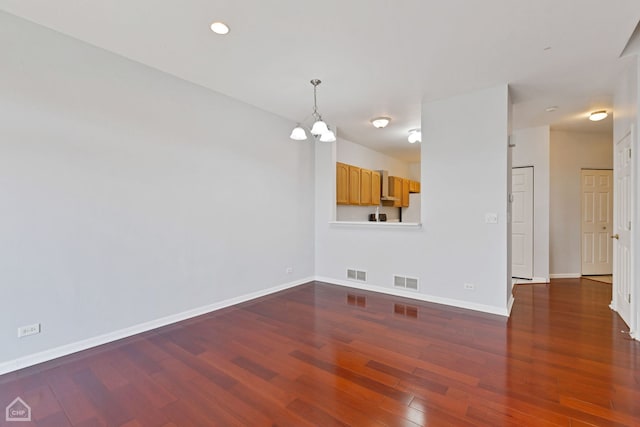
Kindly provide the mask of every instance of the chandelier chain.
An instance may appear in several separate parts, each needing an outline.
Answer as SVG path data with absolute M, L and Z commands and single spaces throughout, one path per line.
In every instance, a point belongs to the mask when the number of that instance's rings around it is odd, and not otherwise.
M 318 119 L 322 116 L 317 112 L 317 87 L 320 83 L 321 85 L 321 80 L 317 79 L 313 79 L 309 82 L 314 86 L 314 105 L 313 114 L 314 118 Z

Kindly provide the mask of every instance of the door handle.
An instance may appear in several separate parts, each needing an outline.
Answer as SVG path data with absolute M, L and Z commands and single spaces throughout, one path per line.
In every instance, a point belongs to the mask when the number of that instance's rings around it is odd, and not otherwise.
M 615 234 L 609 237 L 611 237 L 613 239 L 619 240 L 619 234 Z

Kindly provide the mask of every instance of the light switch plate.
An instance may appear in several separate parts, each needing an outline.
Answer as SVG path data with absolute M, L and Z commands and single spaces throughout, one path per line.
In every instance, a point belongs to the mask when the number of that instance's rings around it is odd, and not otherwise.
M 488 224 L 497 224 L 498 222 L 498 214 L 496 213 L 486 213 L 485 216 L 485 222 Z

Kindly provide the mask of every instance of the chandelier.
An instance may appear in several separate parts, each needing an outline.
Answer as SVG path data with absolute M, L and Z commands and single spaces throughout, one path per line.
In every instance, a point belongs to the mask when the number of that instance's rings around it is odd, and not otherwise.
M 330 130 L 326 123 L 322 120 L 322 116 L 317 112 L 317 86 L 321 84 L 321 80 L 317 79 L 314 79 L 309 82 L 313 85 L 314 95 L 314 103 L 312 115 L 314 122 L 309 132 L 313 136 L 323 142 L 333 142 L 337 140 L 334 132 Z M 307 130 L 303 127 L 301 123 L 298 123 L 291 133 L 290 138 L 299 141 L 307 139 Z

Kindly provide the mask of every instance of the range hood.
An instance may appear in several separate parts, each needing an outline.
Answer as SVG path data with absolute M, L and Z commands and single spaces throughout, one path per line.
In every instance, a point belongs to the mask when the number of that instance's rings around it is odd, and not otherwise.
M 389 175 L 387 170 L 379 170 L 381 178 L 381 198 L 380 196 L 381 201 L 396 201 L 401 199 L 395 197 L 389 197 Z

